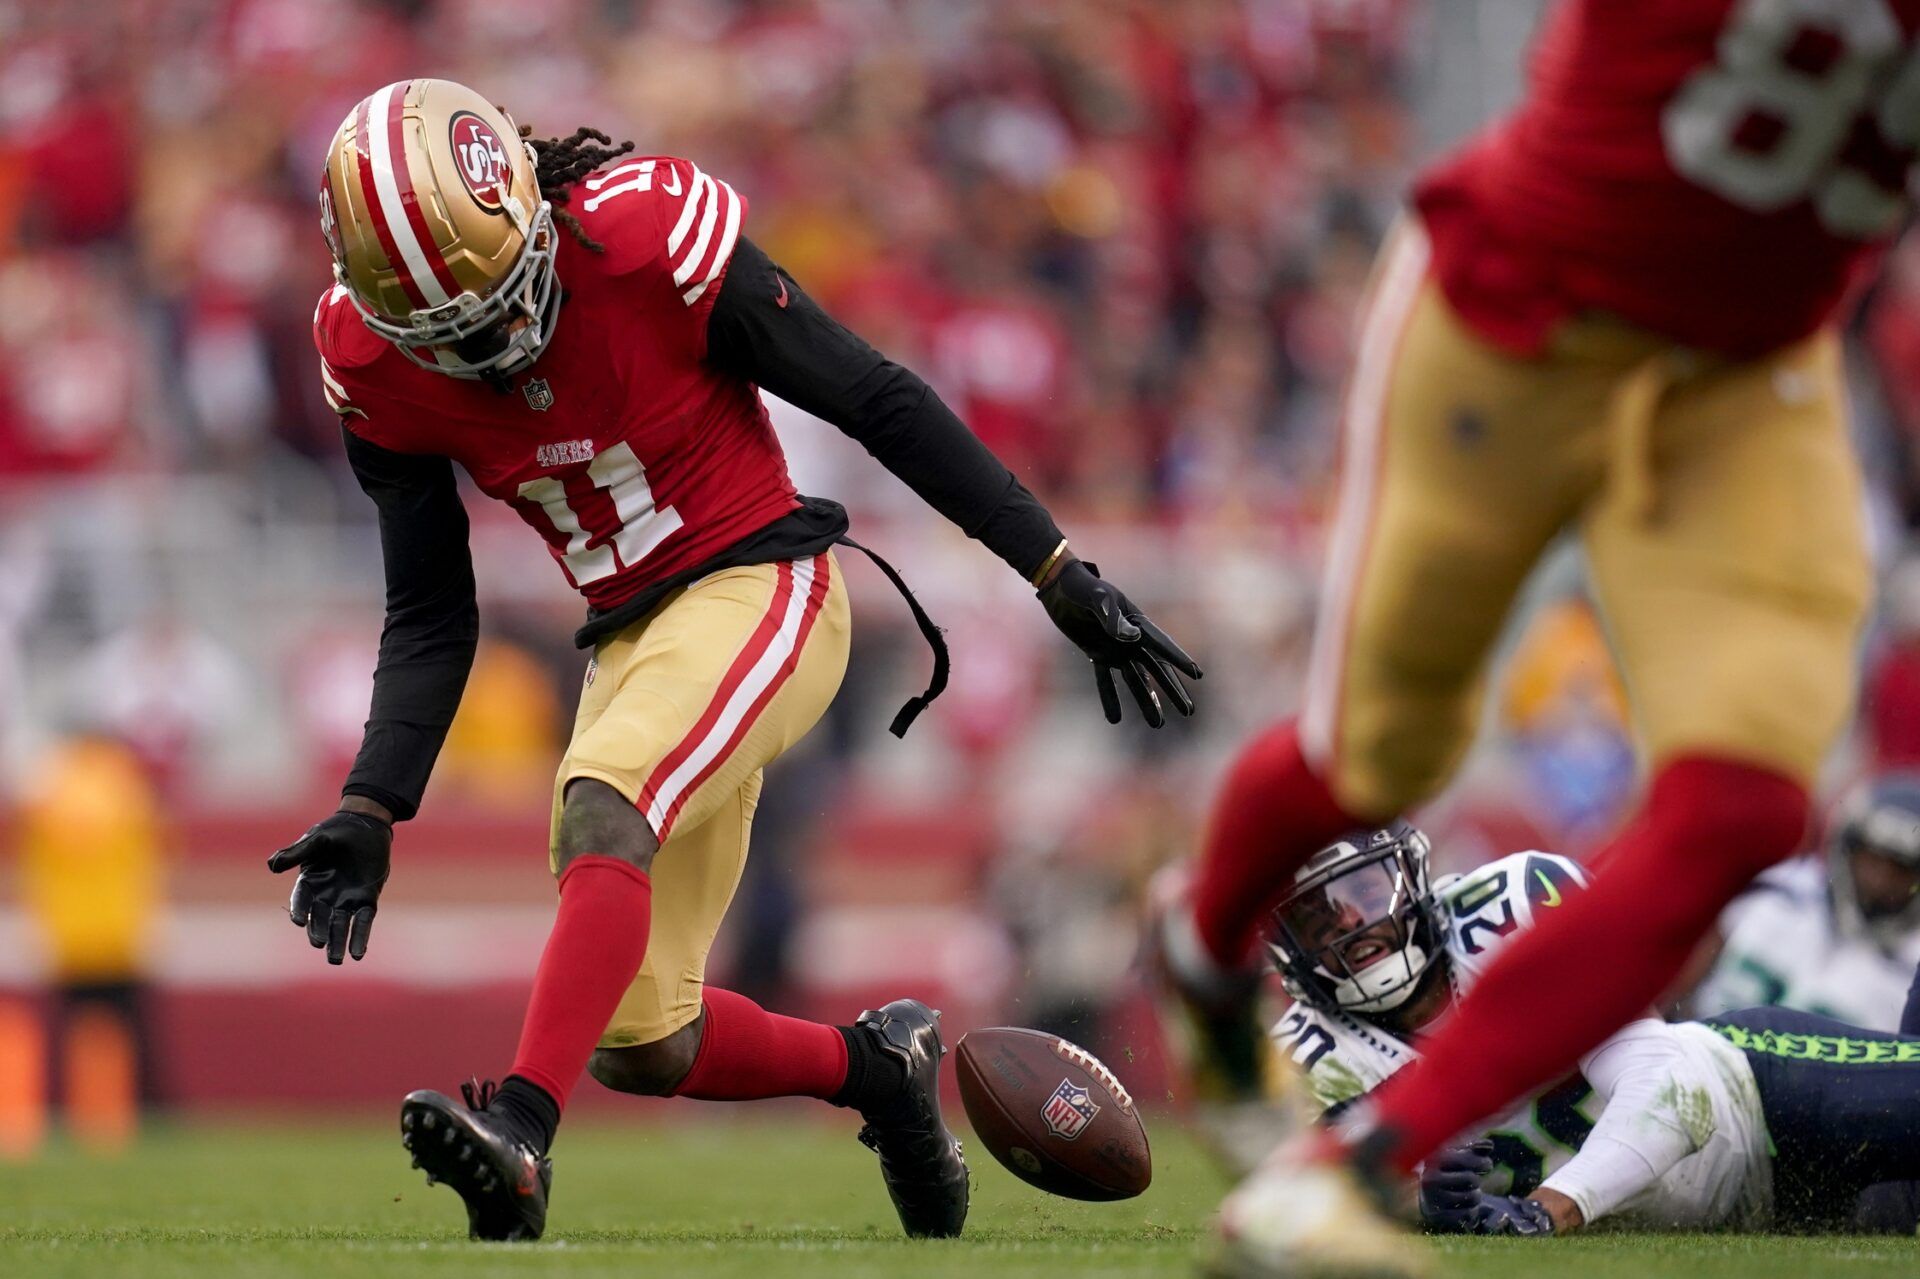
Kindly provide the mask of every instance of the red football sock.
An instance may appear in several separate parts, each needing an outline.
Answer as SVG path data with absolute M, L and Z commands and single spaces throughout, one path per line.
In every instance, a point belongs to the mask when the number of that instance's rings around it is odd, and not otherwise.
M 1397 1073 L 1377 1094 L 1377 1128 L 1392 1137 L 1391 1162 L 1405 1173 L 1443 1143 L 1509 1104 L 1563 1076 L 1583 1054 L 1628 1020 L 1643 1014 L 1680 969 L 1725 905 L 1757 874 L 1797 850 L 1809 816 L 1808 796 L 1798 783 L 1774 771 L 1704 756 L 1674 761 L 1656 774 L 1637 819 L 1614 841 L 1587 891 L 1573 895 L 1499 955 L 1413 1065 Z
M 1215 959 L 1227 968 L 1244 965 L 1270 909 L 1298 869 L 1314 853 L 1345 832 L 1369 824 L 1344 811 L 1301 754 L 1294 723 L 1288 721 L 1265 732 L 1241 749 L 1215 801 L 1194 884 L 1194 917 L 1199 935 Z
M 848 1047 L 840 1028 L 767 1012 L 753 1001 L 734 992 L 708 987 L 703 994 L 704 1015 L 701 1040 L 693 1064 L 673 1095 L 705 1100 L 749 1100 L 800 1095 L 832 1101 L 847 1079 Z
M 651 884 L 648 875 L 627 861 L 596 854 L 575 857 L 560 877 L 558 914 L 539 963 L 513 1067 L 510 1071 L 545 1090 L 561 1109 L 645 957 L 650 924 Z

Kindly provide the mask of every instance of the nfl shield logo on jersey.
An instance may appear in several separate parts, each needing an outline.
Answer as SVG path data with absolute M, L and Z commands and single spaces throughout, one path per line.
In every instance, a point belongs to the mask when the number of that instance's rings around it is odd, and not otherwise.
M 536 411 L 545 411 L 550 408 L 554 401 L 554 397 L 548 381 L 544 378 L 529 379 L 523 386 L 523 393 L 530 408 Z
M 1073 1141 L 1098 1114 L 1100 1107 L 1092 1101 L 1088 1090 L 1063 1079 L 1059 1086 L 1043 1106 L 1043 1119 L 1050 1131 L 1064 1140 Z

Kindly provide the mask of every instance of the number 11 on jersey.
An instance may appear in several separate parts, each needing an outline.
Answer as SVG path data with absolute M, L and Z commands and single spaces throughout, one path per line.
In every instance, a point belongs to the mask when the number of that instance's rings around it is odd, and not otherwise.
M 657 507 L 644 468 L 629 444 L 623 441 L 588 461 L 519 485 L 516 505 L 525 510 L 535 506 L 544 518 L 534 521 L 576 587 L 607 578 L 645 558 L 683 524 L 680 515 L 671 507 Z

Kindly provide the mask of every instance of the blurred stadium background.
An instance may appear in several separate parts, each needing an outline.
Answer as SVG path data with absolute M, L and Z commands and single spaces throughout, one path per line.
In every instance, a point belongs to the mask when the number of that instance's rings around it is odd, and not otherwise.
M 553 906 L 544 859 L 549 784 L 585 663 L 568 639 L 581 609 L 540 546 L 502 506 L 472 503 L 485 630 L 479 665 L 421 817 L 402 829 L 377 945 L 366 964 L 328 970 L 280 910 L 287 888 L 263 859 L 327 810 L 359 739 L 382 610 L 372 506 L 356 491 L 322 397 L 308 332 L 328 263 L 316 228 L 315 176 L 327 137 L 369 88 L 409 75 L 446 75 L 480 86 L 545 137 L 587 122 L 647 151 L 691 155 L 754 201 L 752 235 L 858 332 L 925 375 L 1206 667 L 1201 716 L 1158 735 L 1101 723 L 1084 667 L 1054 640 L 1026 591 L 830 428 L 775 406 L 801 489 L 842 499 L 951 633 L 955 687 L 904 744 L 883 730 L 894 705 L 924 680 L 926 654 L 897 599 L 863 563 L 854 576 L 857 651 L 832 720 L 770 776 L 753 857 L 718 963 L 727 983 L 796 1012 L 843 1015 L 906 990 L 948 1009 L 950 1024 L 1043 1024 L 1132 1062 L 1136 1091 L 1155 1094 L 1128 973 L 1133 901 L 1148 871 L 1190 847 L 1223 752 L 1296 697 L 1316 594 L 1341 382 L 1370 253 L 1417 162 L 1494 112 L 1515 90 L 1536 0 L 0 0 L 0 1099 L 62 1092 L 111 1140 L 142 1078 L 148 1099 L 200 1108 L 322 1098 L 367 1105 L 505 1061 Z M 1576 853 L 1606 830 L 1634 782 L 1605 643 L 1581 599 L 1579 562 L 1559 555 L 1528 598 L 1487 703 L 1493 733 L 1444 809 L 1430 816 L 1443 865 L 1530 843 Z M 1863 711 L 1835 782 L 1869 763 L 1920 761 L 1920 571 L 1904 557 L 1920 513 L 1920 248 L 1904 248 L 1850 325 L 1861 441 L 1886 589 L 1865 657 Z M 32 1144 L 34 1105 L 0 1100 L 0 1143 Z M 422 1019 L 409 995 L 423 986 L 451 996 Z

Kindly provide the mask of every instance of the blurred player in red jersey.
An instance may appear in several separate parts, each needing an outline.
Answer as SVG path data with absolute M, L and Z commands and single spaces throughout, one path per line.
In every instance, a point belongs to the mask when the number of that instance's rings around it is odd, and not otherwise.
M 763 387 L 847 431 L 930 504 L 1031 579 L 1052 619 L 1092 660 L 1107 717 L 1120 720 L 1119 677 L 1154 727 L 1164 722 L 1163 697 L 1186 715 L 1197 667 L 1119 592 L 1073 556 L 1047 512 L 928 388 L 829 318 L 743 235 L 746 201 L 685 159 L 631 157 L 593 130 L 530 145 L 504 113 L 459 84 L 422 78 L 388 85 L 358 105 L 334 137 L 321 185 L 321 213 L 338 280 L 314 315 L 324 397 L 342 417 L 348 459 L 379 511 L 388 600 L 371 717 L 339 809 L 269 861 L 276 872 L 299 868 L 289 913 L 334 965 L 365 954 L 396 821 L 413 816 L 461 695 L 476 645 L 475 587 L 454 464 L 533 526 L 590 609 L 576 642 L 593 650 L 574 731 L 555 783 L 550 858 L 561 894 L 512 1069 L 501 1086 L 469 1084 L 465 1104 L 431 1090 L 407 1096 L 400 1123 L 415 1163 L 462 1194 L 475 1238 L 535 1239 L 544 1229 L 552 1138 L 582 1069 L 617 1091 L 722 1100 L 808 1095 L 857 1110 L 908 1234 L 958 1235 L 967 1211 L 967 1170 L 939 1112 L 939 1014 L 906 998 L 838 1027 L 780 1016 L 703 981 L 707 953 L 741 872 L 763 769 L 808 731 L 835 695 L 848 659 L 849 604 L 832 548 L 847 541 L 848 517 L 836 503 L 796 496 L 756 387 Z M 895 720 L 898 733 L 944 683 L 945 651 L 914 605 L 937 656 L 934 685 Z
M 1849 444 L 1834 315 L 1903 220 L 1920 122 L 1920 2 L 1897 0 L 1565 0 L 1548 18 L 1522 106 L 1419 179 L 1411 213 L 1382 252 L 1345 411 L 1343 473 L 1303 714 L 1249 744 L 1229 771 L 1193 878 L 1161 895 L 1154 934 L 1162 968 L 1200 1034 L 1201 1062 L 1225 1093 L 1251 1094 L 1263 1079 L 1249 960 L 1261 919 L 1307 857 L 1349 829 L 1377 826 L 1441 789 L 1471 742 L 1488 653 L 1526 573 L 1555 536 L 1578 534 L 1630 697 L 1649 780 L 1638 812 L 1603 857 L 1593 890 L 1511 948 L 1411 1065 L 1343 1123 L 1341 1139 L 1306 1137 L 1281 1148 L 1225 1203 L 1217 1264 L 1234 1275 L 1417 1271 L 1420 1255 L 1389 1232 L 1369 1200 L 1450 1137 L 1553 1079 L 1658 994 L 1720 910 L 1753 876 L 1799 847 L 1814 773 L 1850 714 L 1856 635 L 1871 595 L 1856 461 Z

